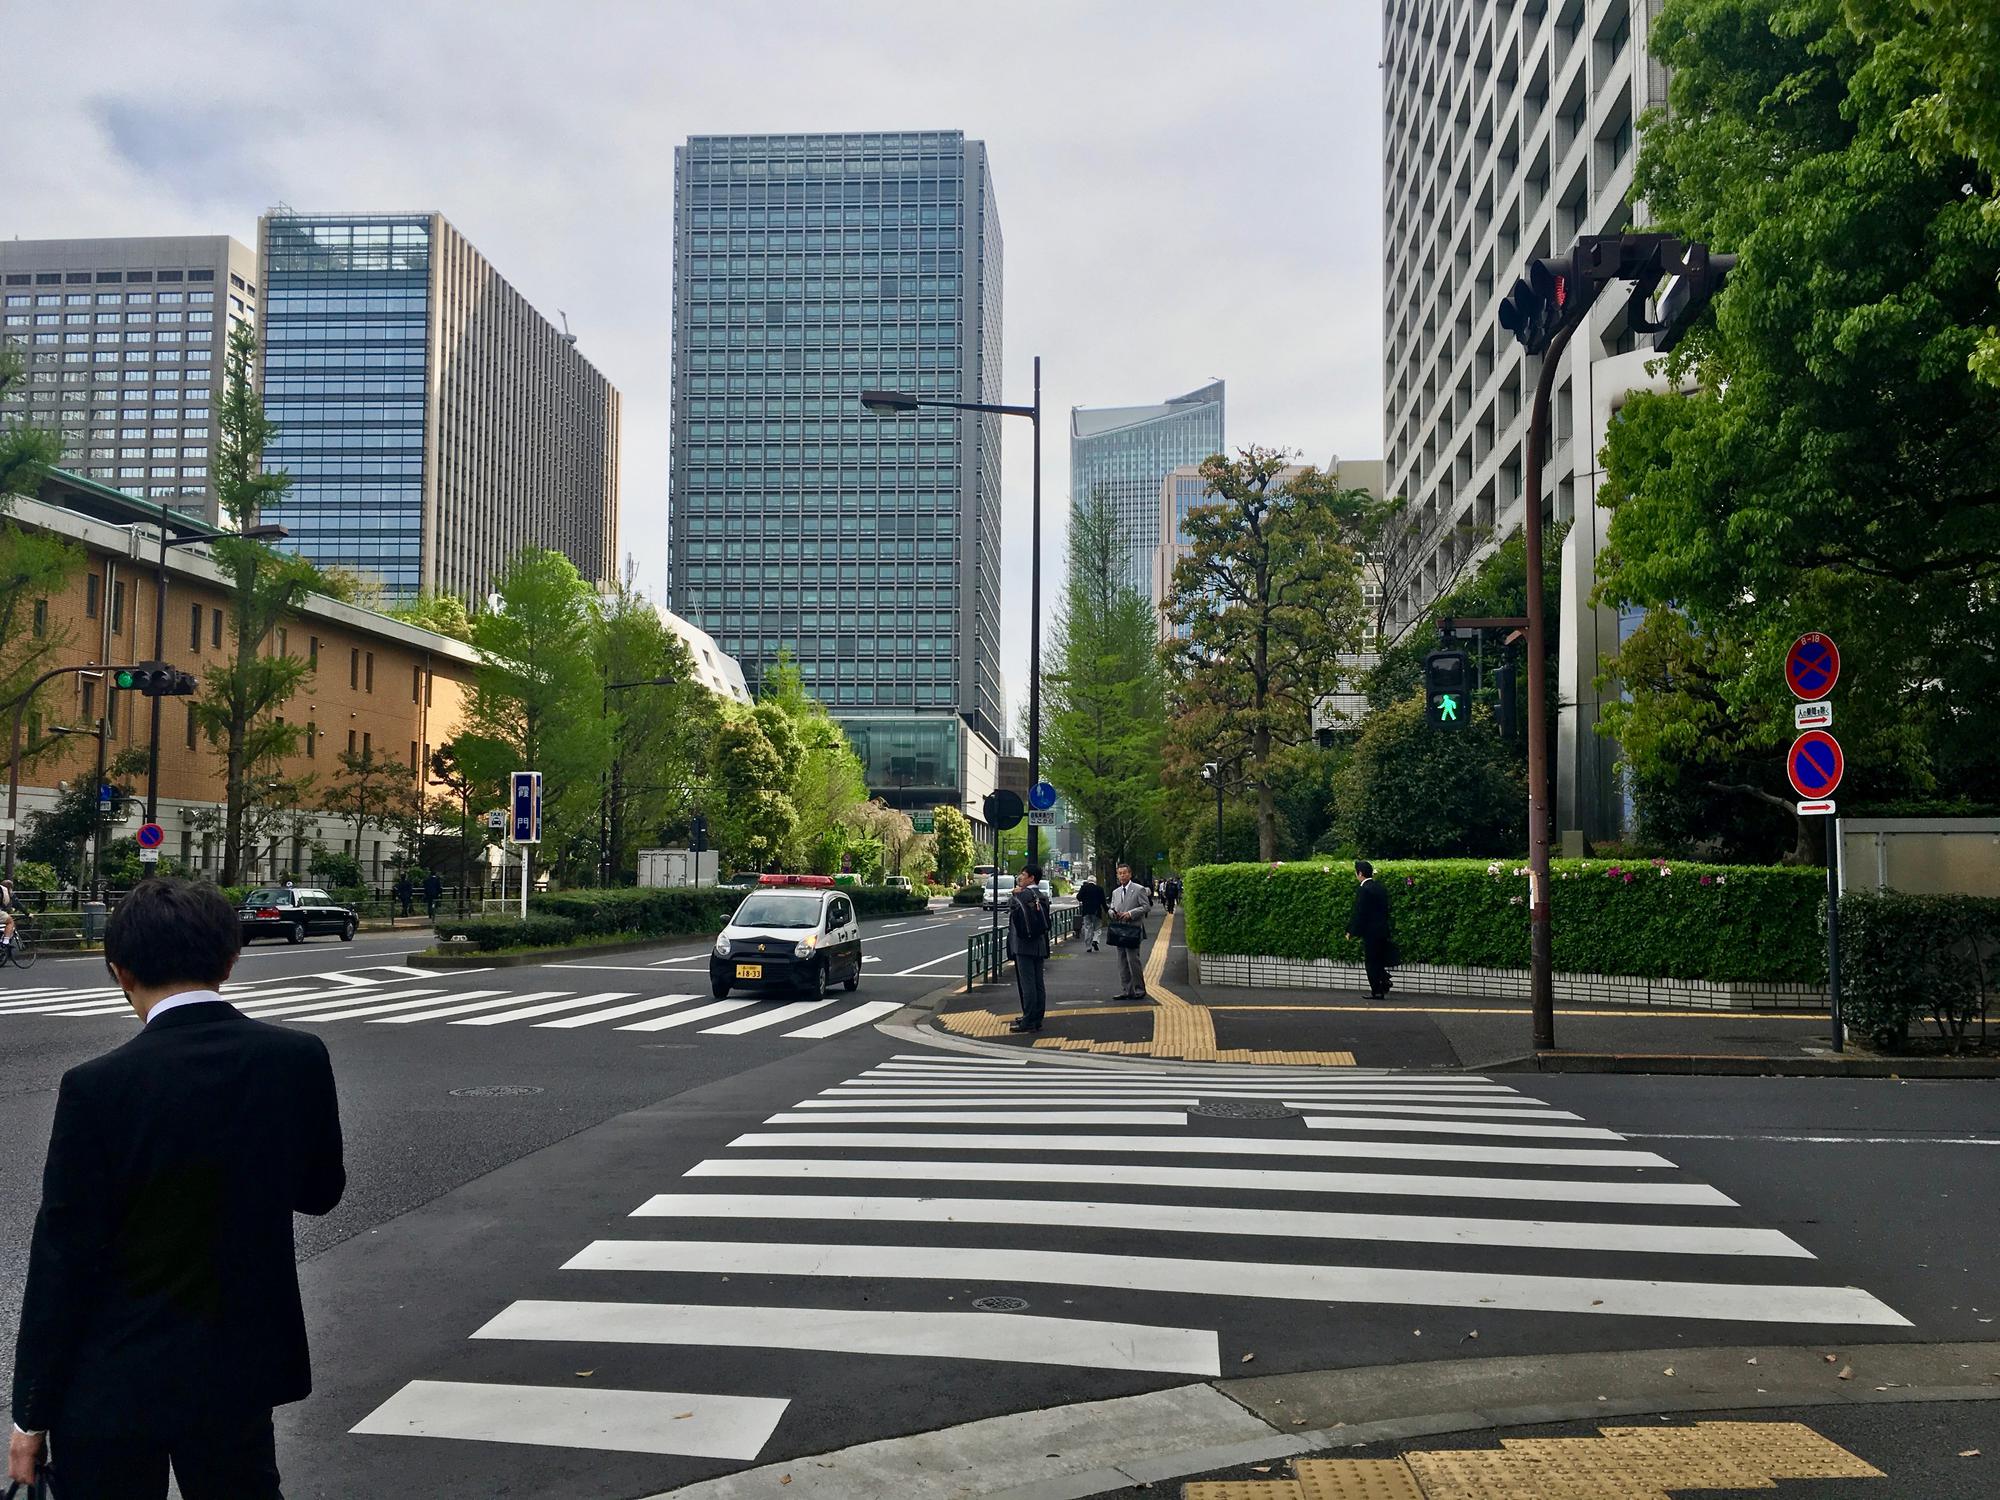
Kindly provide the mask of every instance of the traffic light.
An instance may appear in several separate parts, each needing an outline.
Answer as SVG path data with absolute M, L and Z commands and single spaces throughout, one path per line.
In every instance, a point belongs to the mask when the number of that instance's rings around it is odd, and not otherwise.
M 1445 730 L 1462 730 L 1469 720 L 1470 686 L 1469 660 L 1464 650 L 1440 649 L 1429 653 L 1423 658 L 1427 721 L 1432 727 Z
M 1543 353 L 1564 321 L 1575 310 L 1575 279 L 1570 258 L 1531 258 L 1524 277 L 1518 280 L 1499 308 L 1500 326 L 1514 335 L 1530 355 Z
M 707 846 L 708 824 L 705 815 L 701 813 L 695 813 L 690 820 L 690 845 L 692 852 L 699 854 L 706 851 Z
M 138 692 L 147 697 L 180 696 L 190 695 L 198 691 L 198 680 L 192 675 L 159 661 L 147 661 L 114 670 L 113 684 L 118 689 Z
M 1723 286 L 1737 262 L 1737 255 L 1711 252 L 1704 244 L 1689 245 L 1682 269 L 1660 304 L 1660 323 L 1654 340 L 1656 350 L 1663 352 L 1673 349 Z

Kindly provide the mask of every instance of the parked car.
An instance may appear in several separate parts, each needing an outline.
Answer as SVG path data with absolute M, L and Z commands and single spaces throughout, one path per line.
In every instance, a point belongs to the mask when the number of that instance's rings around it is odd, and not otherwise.
M 359 914 L 351 908 L 335 903 L 326 891 L 314 888 L 264 887 L 248 892 L 238 910 L 241 939 L 246 943 L 258 937 L 282 937 L 295 944 L 314 934 L 337 934 L 342 941 L 352 941 L 359 927 Z
M 883 883 L 885 889 L 908 893 L 914 889 L 912 881 L 909 877 L 897 875 L 885 876 Z

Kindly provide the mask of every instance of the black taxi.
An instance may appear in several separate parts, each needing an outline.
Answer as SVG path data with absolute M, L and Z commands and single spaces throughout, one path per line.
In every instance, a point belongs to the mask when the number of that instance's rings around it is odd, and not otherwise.
M 716 939 L 710 960 L 711 987 L 715 997 L 725 998 L 736 988 L 826 993 L 838 982 L 851 992 L 858 987 L 862 961 L 860 930 L 854 900 L 828 876 L 774 874 L 761 876 Z

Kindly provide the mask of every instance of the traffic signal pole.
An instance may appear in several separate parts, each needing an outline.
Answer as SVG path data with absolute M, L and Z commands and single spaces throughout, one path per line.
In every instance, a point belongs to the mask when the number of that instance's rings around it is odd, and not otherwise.
M 1550 897 L 1550 762 L 1547 713 L 1546 619 L 1543 572 L 1542 474 L 1550 422 L 1552 387 L 1562 354 L 1588 311 L 1588 303 L 1579 318 L 1563 318 L 1542 356 L 1531 412 L 1525 461 L 1523 546 L 1526 554 L 1527 673 L 1526 684 L 1531 951 L 1531 1011 L 1534 1048 L 1539 1052 L 1555 1048 Z
M 153 658 L 156 662 L 164 660 L 164 636 L 167 584 L 166 554 L 168 543 L 168 506 L 161 502 L 160 539 L 155 578 L 155 636 Z M 160 696 L 154 694 L 151 705 L 145 822 L 157 823 L 160 743 L 162 706 Z

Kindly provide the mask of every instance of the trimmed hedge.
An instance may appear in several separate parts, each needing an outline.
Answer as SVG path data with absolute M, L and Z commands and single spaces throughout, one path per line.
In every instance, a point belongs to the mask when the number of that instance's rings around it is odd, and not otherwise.
M 453 943 L 452 947 L 469 946 L 481 952 L 517 947 L 560 946 L 577 937 L 575 926 L 566 920 L 531 913 L 526 919 L 493 917 L 439 922 L 435 926 L 441 945 L 453 938 L 462 938 L 463 944 Z
M 857 914 L 863 918 L 922 914 L 927 908 L 927 897 L 917 894 L 914 890 L 904 891 L 881 887 L 859 887 L 847 891 L 854 901 Z
M 530 896 L 527 928 L 513 917 L 485 917 L 463 920 L 439 920 L 435 927 L 441 942 L 460 934 L 482 949 L 562 943 L 615 935 L 669 938 L 712 935 L 722 928 L 747 893 L 744 889 L 702 888 L 622 888 L 563 891 Z M 863 887 L 846 891 L 862 917 L 917 914 L 926 909 L 925 900 L 910 893 Z M 529 929 L 554 936 L 524 936 Z
M 1841 898 L 1840 925 L 1842 1011 L 1846 1024 L 1883 1048 L 1903 1044 L 1913 1023 L 1929 1018 L 1941 1040 L 1956 1045 L 1986 1016 L 2000 973 L 2000 899 L 1955 895 L 1912 895 L 1887 892 L 1853 892 Z
M 1823 871 L 1802 867 L 1728 867 L 1670 861 L 1633 863 L 1588 860 L 1553 862 L 1552 915 L 1553 966 L 1557 971 L 1720 981 L 1825 983 L 1825 945 L 1820 909 L 1826 883 Z M 1244 864 L 1197 867 L 1186 872 L 1187 941 L 1195 952 L 1360 962 L 1360 945 L 1344 935 L 1357 885 L 1351 866 L 1317 860 L 1278 865 Z M 1404 962 L 1464 967 L 1527 968 L 1530 940 L 1525 863 L 1470 860 L 1380 861 L 1376 876 L 1388 888 L 1395 937 Z
M 959 887 L 953 893 L 951 898 L 953 905 L 965 907 L 980 906 L 984 900 L 985 888 L 975 883 Z

